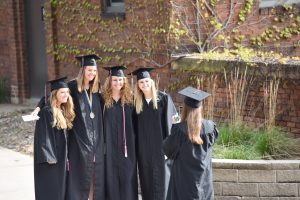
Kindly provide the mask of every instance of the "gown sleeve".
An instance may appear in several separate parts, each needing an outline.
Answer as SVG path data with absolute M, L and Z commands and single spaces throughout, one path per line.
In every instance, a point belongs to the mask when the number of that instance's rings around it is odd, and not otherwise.
M 165 114 L 165 120 L 166 128 L 164 138 L 165 138 L 170 135 L 172 126 L 172 116 L 174 116 L 175 115 L 177 111 L 176 112 L 176 108 L 171 97 L 167 93 L 166 97 Z
M 42 108 L 46 105 L 45 101 L 45 97 L 43 96 L 38 103 L 36 107 L 39 107 L 42 111 Z
M 103 94 L 99 92 L 98 95 L 99 95 L 101 110 L 104 111 L 105 107 L 104 109 L 105 104 L 104 99 L 102 95 Z M 102 112 L 102 114 L 103 114 L 103 113 Z
M 182 139 L 183 141 L 181 130 L 179 129 L 178 124 L 174 124 L 172 127 L 171 131 L 171 135 L 168 136 L 163 142 L 163 150 L 166 156 L 170 159 L 174 160 L 177 156 L 180 150 L 180 147 L 182 143 Z
M 34 147 L 35 153 L 35 160 L 37 164 L 42 163 L 48 162 L 49 163 L 57 163 L 56 150 L 55 137 L 54 133 L 54 129 L 51 124 L 52 122 L 52 116 L 49 110 L 47 109 L 43 109 L 40 113 L 40 118 L 36 123 L 34 141 L 35 141 L 34 145 L 36 146 Z
M 201 136 L 203 138 L 206 140 L 206 145 L 207 143 L 208 147 L 210 147 L 214 144 L 218 136 L 219 132 L 217 128 L 216 129 L 216 125 L 213 121 L 209 120 L 203 120 L 204 131 Z

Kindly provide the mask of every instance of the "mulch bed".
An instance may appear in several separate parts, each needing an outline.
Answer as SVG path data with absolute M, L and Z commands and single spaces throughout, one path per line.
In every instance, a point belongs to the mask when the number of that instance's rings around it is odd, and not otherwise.
M 16 112 L 8 112 L 0 113 L 0 146 L 28 155 L 33 155 L 33 145 L 34 135 L 35 121 L 29 122 L 25 122 L 23 121 L 21 116 L 27 114 L 28 114 L 33 111 L 28 109 L 24 109 Z

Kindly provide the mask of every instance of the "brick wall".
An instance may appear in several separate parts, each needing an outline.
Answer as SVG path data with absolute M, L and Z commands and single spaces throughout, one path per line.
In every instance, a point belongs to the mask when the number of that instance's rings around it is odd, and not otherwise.
M 266 51 L 271 51 L 271 50 L 283 53 L 284 55 L 299 56 L 300 54 L 299 42 L 300 38 L 299 34 L 292 34 L 292 37 L 287 39 L 281 39 L 280 42 L 276 41 L 273 41 L 275 33 L 273 33 L 273 37 L 267 41 L 261 40 L 264 42 L 263 46 L 257 46 L 250 43 L 249 39 L 254 36 L 260 36 L 266 29 L 275 25 L 280 29 L 287 26 L 292 19 L 292 18 L 285 17 L 285 21 L 281 22 L 275 21 L 274 18 L 284 13 L 290 12 L 281 8 L 283 7 L 259 9 L 259 1 L 255 0 L 253 6 L 252 13 L 247 14 L 245 22 L 238 24 L 238 15 L 241 9 L 243 9 L 246 1 L 239 1 L 225 0 L 219 1 L 214 8 L 212 5 L 210 10 L 205 10 L 206 6 L 201 6 L 201 2 L 200 4 L 202 15 L 198 17 L 195 11 L 195 6 L 190 3 L 194 1 L 184 0 L 173 0 L 179 8 L 177 9 L 181 14 L 183 21 L 188 22 L 189 27 L 194 36 L 197 36 L 199 28 L 201 29 L 200 34 L 202 39 L 207 37 L 213 30 L 209 29 L 209 17 L 203 18 L 204 12 L 211 13 L 212 10 L 217 16 L 220 22 L 224 24 L 230 13 L 230 3 L 233 2 L 232 14 L 227 26 L 229 28 L 224 28 L 224 36 L 229 38 L 226 44 L 216 38 L 212 38 L 210 47 L 207 48 L 211 49 L 217 46 L 221 49 L 224 47 L 229 48 L 233 46 L 233 43 L 240 44 L 247 47 L 255 48 Z M 193 44 L 186 39 L 180 46 L 183 48 Z M 240 36 L 243 35 L 245 38 L 238 42 L 233 38 L 236 36 Z M 297 15 L 297 11 L 299 14 L 299 6 L 293 16 Z M 197 21 L 196 15 L 199 19 L 200 17 L 200 25 Z M 235 33 L 231 32 L 234 29 L 239 30 Z M 298 46 L 297 49 L 294 45 Z M 190 15 L 186 14 L 190 12 Z M 296 27 L 296 21 L 294 25 Z M 193 39 L 197 40 L 196 37 Z
M 248 161 L 242 160 L 231 160 L 213 159 L 213 176 L 215 196 L 215 200 L 261 200 L 265 199 L 272 200 L 298 200 L 300 197 L 299 187 L 300 189 L 300 161 L 294 160 L 263 161 L 261 160 L 257 161 L 253 160 Z
M 264 93 L 263 84 L 275 74 L 280 77 L 280 81 L 278 89 L 275 123 L 286 131 L 294 134 L 299 137 L 300 135 L 300 89 L 300 73 L 299 66 L 295 65 L 271 65 L 265 66 L 265 64 L 258 65 L 258 66 L 248 69 L 248 75 L 247 88 L 249 88 L 249 93 L 247 99 L 244 99 L 246 107 L 242 112 L 242 119 L 254 128 L 263 126 L 265 122 L 264 99 Z M 191 77 L 198 77 L 203 79 L 203 82 L 200 88 L 211 93 L 211 86 L 208 81 L 208 79 L 217 75 L 216 84 L 216 88 L 212 94 L 214 98 L 213 116 L 214 120 L 223 122 L 228 120 L 229 112 L 229 108 L 228 104 L 230 103 L 228 87 L 227 88 L 224 78 L 224 68 L 227 72 L 227 78 L 228 80 L 231 72 L 233 72 L 236 67 L 240 67 L 240 73 L 242 73 L 245 68 L 245 63 L 237 62 L 216 61 L 206 62 L 205 61 L 199 62 L 199 59 L 191 57 L 187 57 L 173 63 L 169 73 L 171 74 L 169 86 L 172 82 L 179 81 L 180 84 L 174 89 L 173 98 L 178 107 L 182 105 L 183 99 L 181 95 L 175 94 L 178 90 L 188 85 L 192 84 L 196 86 Z M 179 72 L 184 69 L 196 69 L 197 71 L 181 73 Z M 207 110 L 208 105 L 206 101 L 204 108 Z M 252 83 L 249 79 L 253 74 Z
M 104 58 L 108 56 L 113 58 L 118 55 L 122 58 L 122 62 L 127 63 L 139 57 L 148 55 L 149 51 L 146 47 L 146 44 L 139 41 L 134 41 L 135 34 L 141 34 L 141 31 L 136 27 L 128 25 L 134 18 L 138 16 L 142 26 L 147 18 L 151 17 L 153 24 L 149 25 L 155 27 L 156 23 L 163 21 L 167 28 L 173 18 L 170 9 L 170 5 L 167 1 L 162 3 L 162 8 L 165 15 L 161 16 L 157 15 L 157 8 L 154 4 L 147 7 L 137 7 L 131 12 L 126 12 L 125 19 L 121 19 L 119 23 L 116 23 L 115 18 L 102 18 L 107 26 L 102 25 L 96 22 L 91 22 L 88 27 L 100 26 L 102 29 L 95 34 L 95 37 L 99 39 L 99 42 L 95 43 L 93 38 L 89 41 L 84 42 L 71 40 L 60 30 L 74 30 L 77 25 L 80 18 L 80 13 L 75 12 L 75 22 L 68 24 L 64 24 L 62 18 L 72 16 L 71 12 L 64 15 L 59 14 L 60 9 L 64 9 L 63 5 L 56 8 L 49 7 L 49 2 L 45 3 L 47 13 L 50 17 L 45 21 L 46 25 L 46 44 L 48 52 L 47 56 L 48 70 L 48 78 L 52 79 L 56 77 L 66 75 L 70 78 L 76 76 L 79 69 L 78 64 L 74 60 L 74 53 L 65 56 L 63 60 L 57 61 L 52 53 L 56 45 L 62 43 L 75 46 L 84 49 L 84 48 L 95 49 L 100 56 Z M 24 2 L 15 0 L 1 0 L 0 5 L 0 78 L 4 77 L 8 77 L 11 87 L 14 102 L 21 102 L 28 97 L 29 86 L 26 74 L 28 71 L 28 66 L 26 56 L 24 20 Z M 162 34 L 154 38 L 160 42 L 159 44 L 149 57 L 160 64 L 166 63 L 169 59 L 169 53 L 173 44 L 167 39 L 166 35 Z M 272 49 L 291 55 L 299 55 L 299 48 L 284 48 L 299 40 L 299 36 L 298 39 L 284 41 L 281 46 Z M 123 46 L 124 49 L 129 49 L 135 47 L 139 47 L 141 51 L 128 54 L 123 53 L 119 51 L 113 52 L 105 52 L 99 45 L 116 48 Z M 165 68 L 157 70 L 160 77 L 160 86 L 162 90 L 165 89 L 169 81 L 173 79 Z M 99 0 L 90 0 L 95 6 L 99 6 L 99 10 L 94 11 L 93 16 L 97 18 L 101 18 L 101 12 L 102 8 Z M 248 27 L 244 29 L 245 33 L 257 33 L 262 30 L 262 25 Z M 219 13 L 224 13 L 228 6 L 228 1 L 224 0 L 218 5 Z M 111 61 L 99 64 L 99 67 L 119 64 L 117 60 L 112 59 Z M 133 1 L 125 0 L 125 4 L 136 6 Z M 100 70 L 100 74 L 102 79 L 106 76 L 106 72 Z M 258 15 L 252 19 L 259 20 L 264 15 Z M 128 28 L 121 31 L 118 26 L 124 26 Z M 185 5 L 187 1 L 177 0 Z M 84 33 L 86 32 L 84 27 L 79 30 Z M 72 4 L 76 0 L 69 0 L 68 3 Z M 145 30 L 144 36 L 149 36 Z M 238 4 L 237 8 L 243 6 Z M 269 46 L 264 49 L 271 49 Z M 262 14 L 257 10 L 257 14 Z M 288 125 L 294 126 L 292 123 Z
M 0 3 L 0 18 L 1 16 L 0 26 L 0 78 L 7 78 L 10 84 L 11 96 L 12 102 L 17 103 L 21 102 L 26 98 L 28 98 L 28 82 L 26 74 L 28 70 L 26 59 L 25 43 L 24 14 L 24 6 L 22 1 L 10 0 L 2 0 Z
M 9 33 L 8 31 L 9 27 L 11 24 L 7 22 L 10 21 L 10 22 L 13 20 L 9 20 L 9 8 L 11 5 L 10 1 L 8 0 L 2 0 L 4 1 L 0 1 L 0 48 L 0 78 L 9 78 L 7 77 L 10 73 L 10 58 L 9 60 L 10 57 L 8 49 L 10 48 L 9 45 L 9 41 L 6 39 L 9 37 Z

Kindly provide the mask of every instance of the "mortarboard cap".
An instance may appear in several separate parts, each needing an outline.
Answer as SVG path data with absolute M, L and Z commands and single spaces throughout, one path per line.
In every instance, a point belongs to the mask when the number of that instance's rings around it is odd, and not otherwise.
M 125 77 L 123 70 L 127 69 L 126 67 L 122 66 L 115 66 L 111 67 L 104 67 L 104 69 L 110 71 L 110 76 Z
M 62 88 L 68 88 L 67 82 L 66 84 L 64 81 L 67 77 L 63 77 L 58 79 L 47 81 L 47 83 L 50 83 L 51 87 L 51 91 L 56 90 Z
M 210 96 L 210 94 L 206 92 L 200 90 L 189 86 L 179 91 L 178 93 L 185 96 L 184 103 L 189 106 L 193 108 L 197 108 L 201 106 L 201 104 L 202 100 L 203 100 L 209 96 Z
M 81 67 L 88 66 L 97 66 L 96 61 L 97 60 L 101 58 L 94 54 L 90 54 L 88 55 L 83 55 L 74 57 L 81 62 Z
M 146 78 L 151 78 L 151 77 L 149 72 L 155 68 L 146 67 L 148 68 L 144 67 L 140 67 L 142 68 L 139 68 L 130 73 L 131 74 L 136 75 L 137 79 L 138 80 Z

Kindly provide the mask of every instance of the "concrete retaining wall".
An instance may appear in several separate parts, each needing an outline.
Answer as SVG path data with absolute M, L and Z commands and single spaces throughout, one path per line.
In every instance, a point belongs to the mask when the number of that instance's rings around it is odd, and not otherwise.
M 215 200 L 300 200 L 300 160 L 278 160 L 274 161 L 258 160 L 233 160 L 213 159 L 213 176 L 214 182 Z

